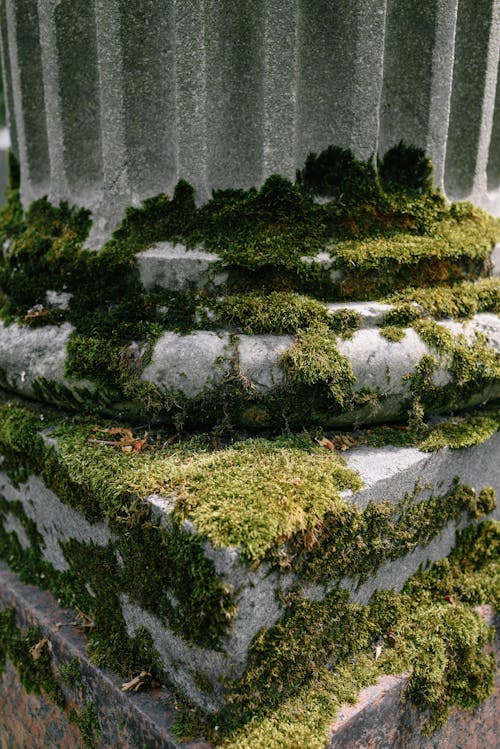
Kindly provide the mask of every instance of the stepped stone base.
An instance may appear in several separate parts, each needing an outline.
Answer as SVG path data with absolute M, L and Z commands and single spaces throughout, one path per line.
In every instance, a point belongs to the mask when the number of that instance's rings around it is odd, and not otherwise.
M 93 745 L 102 749 L 192 749 L 211 749 L 211 745 L 201 738 L 179 742 L 171 732 L 177 715 L 172 696 L 166 689 L 156 689 L 131 695 L 120 690 L 122 680 L 110 672 L 101 670 L 91 664 L 86 655 L 84 635 L 73 626 L 56 627 L 59 623 L 73 622 L 74 612 L 59 609 L 51 595 L 32 586 L 24 585 L 4 564 L 0 562 L 0 609 L 15 607 L 18 626 L 24 629 L 38 625 L 43 635 L 48 636 L 52 646 L 52 661 L 55 672 L 62 663 L 78 659 L 83 688 L 66 695 L 71 706 L 78 709 L 84 704 L 93 704 L 99 732 Z M 495 749 L 498 745 L 496 717 L 500 708 L 500 682 L 497 678 L 496 692 L 475 711 L 455 711 L 446 725 L 430 736 L 421 733 L 422 717 L 409 703 L 403 701 L 406 677 L 385 676 L 375 685 L 362 691 L 356 705 L 342 708 L 332 728 L 326 749 L 429 749 L 455 749 L 460 746 L 470 749 Z M 14 668 L 9 662 L 0 680 L 0 749 L 85 749 L 85 743 L 76 725 L 68 719 L 68 715 L 50 703 L 45 695 L 27 694 Z M 497 635 L 494 645 L 498 663 L 500 659 L 500 640 Z M 483 615 L 489 622 L 492 618 L 491 611 L 484 607 Z

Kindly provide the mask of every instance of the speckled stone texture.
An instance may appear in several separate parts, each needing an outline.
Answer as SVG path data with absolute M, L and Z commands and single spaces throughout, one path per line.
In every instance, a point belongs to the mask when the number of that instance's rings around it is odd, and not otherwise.
M 70 705 L 78 707 L 78 701 L 92 699 L 98 718 L 101 734 L 99 749 L 185 749 L 214 749 L 211 745 L 201 738 L 179 744 L 172 736 L 171 732 L 176 713 L 171 695 L 164 689 L 131 695 L 120 692 L 120 679 L 110 672 L 98 670 L 88 662 L 85 652 L 85 637 L 73 627 L 67 626 L 54 631 L 55 622 L 70 622 L 73 617 L 71 612 L 58 609 L 52 596 L 24 584 L 0 562 L 0 608 L 16 606 L 18 625 L 24 628 L 39 625 L 52 642 L 55 667 L 62 660 L 80 659 L 84 689 Z M 362 691 L 356 705 L 342 708 L 331 730 L 326 749 L 498 749 L 497 715 L 500 708 L 500 680 L 493 696 L 474 711 L 454 711 L 447 725 L 430 736 L 422 734 L 423 716 L 403 699 L 406 680 L 405 676 L 385 676 L 377 684 Z M 69 722 L 65 713 L 52 706 L 44 696 L 28 695 L 20 683 L 16 671 L 8 664 L 0 680 L 0 749 L 83 749 L 84 745 L 77 729 Z M 497 635 L 494 646 L 500 666 L 500 640 Z M 485 618 L 492 622 L 492 614 L 488 607 L 482 607 Z
M 405 676 L 386 676 L 381 678 L 377 684 L 362 691 L 356 705 L 342 708 L 336 721 L 332 727 L 327 749 L 498 749 L 499 743 L 498 718 L 500 707 L 500 639 L 497 626 L 497 634 L 494 646 L 497 663 L 497 678 L 495 694 L 473 711 L 454 710 L 448 722 L 440 729 L 428 736 L 421 731 L 426 718 L 404 699 L 406 680 Z M 481 607 L 484 618 L 489 622 L 493 621 L 493 615 L 489 607 Z
M 2 62 L 13 148 L 21 163 L 23 200 L 27 203 L 46 194 L 55 202 L 63 199 L 91 208 L 96 216 L 91 239 L 98 245 L 120 220 L 126 207 L 154 194 L 171 191 L 181 177 L 194 184 L 199 200 L 206 200 L 213 189 L 258 187 L 273 171 L 293 178 L 310 151 L 318 152 L 334 143 L 366 159 L 402 140 L 425 149 L 434 162 L 436 182 L 450 198 L 469 198 L 494 213 L 500 213 L 500 120 L 498 104 L 500 5 L 494 0 L 429 0 L 421 5 L 410 0 L 237 0 L 126 0 L 0 0 Z
M 162 688 L 132 695 L 119 690 L 123 681 L 112 672 L 100 670 L 90 663 L 86 654 L 84 635 L 68 623 L 74 621 L 74 612 L 59 609 L 51 595 L 32 586 L 25 585 L 0 561 L 0 609 L 15 608 L 17 624 L 23 631 L 34 626 L 39 626 L 52 645 L 53 666 L 56 670 L 59 663 L 79 659 L 83 687 L 75 694 L 67 693 L 68 707 L 80 708 L 90 700 L 96 713 L 101 735 L 98 749 L 179 749 L 180 745 L 171 733 L 176 715 L 172 695 Z M 0 749 L 79 749 L 84 747 L 77 728 L 69 722 L 65 713 L 51 705 L 44 696 L 28 695 L 20 684 L 17 674 L 9 664 L 0 680 Z M 183 749 L 211 749 L 204 740 L 194 740 L 182 744 Z M 67 625 L 60 628 L 54 626 L 61 622 Z

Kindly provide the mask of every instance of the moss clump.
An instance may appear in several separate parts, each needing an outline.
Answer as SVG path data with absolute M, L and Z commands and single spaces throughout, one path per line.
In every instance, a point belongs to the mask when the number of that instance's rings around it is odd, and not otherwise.
M 98 253 L 82 249 L 90 224 L 89 212 L 38 200 L 23 214 L 14 184 L 10 202 L 0 216 L 0 233 L 9 237 L 0 262 L 1 313 L 5 321 L 18 320 L 30 326 L 70 322 L 75 328 L 69 344 L 65 372 L 68 379 L 90 381 L 98 388 L 94 397 L 82 387 L 74 398 L 55 383 L 38 383 L 36 396 L 69 407 L 90 412 L 127 408 L 130 415 L 189 423 L 198 411 L 205 413 L 201 424 L 228 422 L 226 394 L 179 406 L 176 393 L 163 397 L 155 387 L 141 382 L 140 373 L 147 364 L 154 344 L 164 329 L 186 332 L 200 326 L 230 325 L 247 333 L 295 333 L 325 326 L 341 335 L 349 335 L 359 322 L 354 313 L 330 315 L 317 299 L 376 297 L 410 285 L 431 284 L 444 285 L 487 272 L 491 247 L 500 238 L 499 221 L 468 205 L 447 207 L 441 194 L 429 188 L 428 162 L 418 150 L 399 143 L 380 163 L 378 177 L 373 164 L 355 161 L 351 153 L 332 146 L 317 156 L 311 154 L 296 183 L 272 174 L 260 189 L 217 191 L 208 203 L 196 208 L 192 186 L 180 181 L 172 198 L 164 194 L 147 200 L 141 208 L 128 209 L 122 225 Z M 194 290 L 177 294 L 159 289 L 146 292 L 140 281 L 136 253 L 163 239 L 218 252 L 229 278 L 224 299 L 214 299 Z M 274 403 L 264 406 L 247 392 L 244 412 L 267 411 L 266 425 L 284 424 L 285 396 L 273 395 Z M 309 397 L 307 409 L 314 423 L 325 410 L 325 400 L 316 395 Z M 485 287 L 479 292 L 479 307 L 491 309 L 496 297 L 494 287 Z M 69 294 L 68 309 L 60 309 L 48 291 Z M 312 194 L 328 194 L 332 199 L 320 205 L 313 201 Z M 349 391 L 342 400 L 350 402 Z M 340 392 L 333 395 L 340 404 Z
M 83 682 L 80 667 L 81 663 L 79 657 L 74 657 L 71 661 L 59 663 L 59 674 L 66 685 L 73 691 L 81 691 L 83 687 Z
M 306 600 L 296 593 L 289 594 L 288 616 L 272 628 L 259 634 L 252 645 L 249 668 L 233 693 L 231 704 L 217 719 L 217 732 L 207 731 L 216 744 L 224 749 L 243 748 L 281 749 L 291 746 L 323 747 L 336 714 L 342 704 L 355 702 L 360 689 L 373 683 L 384 673 L 409 673 L 408 694 L 426 713 L 424 728 L 429 732 L 446 722 L 452 706 L 471 709 L 492 694 L 494 659 L 484 651 L 490 640 L 490 629 L 469 606 L 491 602 L 495 584 L 491 582 L 494 569 L 498 597 L 498 565 L 486 551 L 495 536 L 497 547 L 500 524 L 489 521 L 465 531 L 450 557 L 410 579 L 402 593 L 378 591 L 367 606 L 349 603 L 346 591 L 332 591 L 322 602 Z M 376 643 L 379 647 L 379 658 L 374 653 Z M 444 599 L 453 595 L 453 604 Z
M 379 192 L 376 175 L 373 165 L 369 162 L 357 161 L 350 150 L 345 150 L 339 147 L 331 145 L 319 154 L 311 153 L 307 158 L 303 170 L 297 172 L 297 183 L 304 189 L 315 195 L 335 198 L 361 200 L 369 200 L 371 196 Z
M 342 294 L 358 294 L 360 298 L 368 299 L 391 293 L 406 286 L 440 286 L 486 274 L 492 246 L 498 239 L 498 222 L 479 209 L 472 207 L 458 214 L 452 206 L 436 227 L 425 235 L 399 233 L 389 238 L 382 236 L 368 237 L 364 239 L 343 241 L 336 244 L 335 253 L 338 265 L 345 271 L 346 277 L 339 285 Z
M 99 721 L 93 703 L 89 701 L 78 711 L 72 711 L 71 716 L 72 721 L 76 724 L 80 732 L 85 749 L 96 749 L 99 745 L 101 735 L 101 731 Z
M 419 443 L 420 449 L 427 451 L 437 450 L 447 446 L 453 449 L 462 449 L 474 446 L 489 439 L 500 427 L 500 413 L 498 407 L 493 407 L 484 413 L 474 414 L 464 417 L 459 417 L 454 420 L 442 422 L 434 425 L 428 430 Z
M 330 328 L 337 334 L 344 338 L 351 338 L 354 332 L 360 328 L 362 323 L 362 318 L 359 312 L 346 308 L 332 313 L 328 322 Z
M 418 320 L 414 327 L 424 342 L 435 351 L 437 356 L 424 355 L 410 379 L 412 389 L 427 409 L 437 410 L 445 404 L 448 408 L 453 406 L 460 407 L 467 403 L 471 397 L 491 386 L 497 386 L 500 379 L 500 353 L 490 346 L 486 335 L 475 331 L 473 340 L 467 339 L 465 335 L 454 336 L 447 328 L 430 320 Z M 440 364 L 445 366 L 451 375 L 452 381 L 449 385 L 442 387 L 434 385 L 433 374 Z
M 14 610 L 10 609 L 0 612 L 0 671 L 3 671 L 7 659 L 11 662 L 18 672 L 19 678 L 24 688 L 28 693 L 38 695 L 44 693 L 52 703 L 62 708 L 65 704 L 64 696 L 53 672 L 51 655 L 47 640 L 43 641 L 43 637 L 40 628 L 31 628 L 24 633 L 16 626 Z M 36 652 L 32 649 L 38 646 Z
M 319 385 L 324 387 L 334 404 L 340 408 L 346 408 L 353 399 L 353 385 L 356 380 L 349 360 L 340 354 L 337 347 L 337 340 L 335 334 L 325 326 L 317 327 L 297 334 L 294 342 L 281 357 L 281 364 L 285 371 L 288 381 L 296 385 L 302 386 Z
M 395 305 L 395 309 L 388 313 L 385 321 L 389 324 L 408 324 L 421 317 L 467 319 L 480 312 L 487 312 L 500 313 L 500 279 L 495 278 L 479 279 L 475 282 L 465 282 L 446 287 L 409 288 L 389 297 L 386 301 Z
M 304 329 L 314 325 L 322 324 L 327 325 L 329 321 L 328 311 L 324 304 L 311 298 L 292 292 L 281 292 L 277 291 L 266 294 L 255 292 L 237 295 L 230 295 L 222 299 L 216 304 L 215 311 L 218 321 L 223 324 L 228 324 L 246 334 L 273 333 L 277 334 L 294 333 L 299 329 Z
M 403 328 L 395 326 L 386 326 L 379 329 L 382 336 L 391 342 L 400 342 L 405 336 L 405 331 Z
M 476 520 L 492 511 L 496 506 L 495 492 L 489 488 L 483 489 L 479 494 L 469 487 L 456 482 L 446 493 L 417 501 L 422 489 L 418 485 L 413 494 L 409 494 L 396 504 L 389 502 L 372 503 L 363 511 L 352 505 L 344 505 L 327 512 L 317 525 L 306 529 L 294 535 L 276 557 L 281 566 L 290 566 L 302 578 L 326 584 L 346 576 L 362 583 L 386 561 L 401 558 L 418 547 L 426 546 L 450 521 L 456 521 L 466 513 Z
M 390 191 L 414 191 L 418 193 L 432 192 L 432 174 L 433 170 L 432 163 L 423 150 L 415 147 L 406 145 L 402 140 L 400 143 L 388 150 L 377 166 L 380 179 L 385 188 Z

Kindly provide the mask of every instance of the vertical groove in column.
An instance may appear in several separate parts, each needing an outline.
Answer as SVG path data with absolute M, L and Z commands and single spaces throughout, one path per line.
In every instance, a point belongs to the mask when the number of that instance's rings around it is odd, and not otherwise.
M 59 87 L 61 107 L 64 147 L 63 156 L 66 176 L 72 199 L 80 204 L 85 204 L 93 208 L 100 199 L 102 185 L 101 122 L 94 4 L 86 0 L 61 0 L 55 8 L 55 18 Z
M 431 108 L 431 90 L 433 74 L 433 53 L 436 37 L 436 25 L 439 0 L 431 0 L 425 3 L 416 3 L 412 0 L 388 0 L 384 64 L 384 72 L 379 141 L 379 152 L 383 153 L 401 140 L 423 148 L 427 147 L 429 115 Z
M 299 71 L 298 60 L 299 0 L 290 0 L 285 11 L 281 0 L 265 0 L 263 94 L 263 180 L 268 175 L 275 172 L 291 177 L 295 177 L 295 169 L 297 160 L 295 151 L 297 120 L 297 95 Z
M 493 135 L 496 95 L 498 82 L 498 72 L 500 56 L 500 0 L 494 0 L 491 15 L 489 38 L 486 53 L 486 69 L 479 129 L 478 148 L 473 186 L 472 200 L 481 200 L 481 196 L 486 195 L 488 188 L 488 180 L 487 176 L 490 148 Z M 487 201 L 484 206 L 489 208 Z
M 21 169 L 23 201 L 28 202 L 45 194 L 48 186 L 50 170 L 46 125 L 44 90 L 43 85 L 38 12 L 36 0 L 6 0 L 6 16 L 9 41 L 9 50 L 12 96 L 16 125 L 16 132 Z
M 177 178 L 183 178 L 195 187 L 198 201 L 203 201 L 209 197 L 207 182 L 207 130 L 210 125 L 207 121 L 206 61 L 205 26 L 205 0 L 174 0 L 175 54 L 175 91 L 177 134 L 177 159 L 178 171 Z
M 47 103 L 46 116 L 50 170 L 50 177 L 49 198 L 51 202 L 56 203 L 69 198 L 69 192 L 64 163 L 64 148 L 62 104 L 60 94 L 57 47 L 55 29 L 55 8 L 60 0 L 38 0 L 38 8 L 40 23 L 41 56 L 44 90 Z
M 207 91 L 208 159 L 207 175 L 210 188 L 225 188 L 229 186 L 243 188 L 258 185 L 262 177 L 263 77 L 263 0 L 208 0 L 206 7 Z
M 454 198 L 469 197 L 477 180 L 478 157 L 480 149 L 484 149 L 485 127 L 484 108 L 487 103 L 484 99 L 495 95 L 492 89 L 491 72 L 492 44 L 496 45 L 496 51 L 498 55 L 498 30 L 491 26 L 498 4 L 497 0 L 459 0 L 455 49 L 454 74 L 444 178 L 445 190 L 448 196 Z
M 489 151 L 487 170 L 487 189 L 492 192 L 500 189 L 500 63 L 497 78 L 495 107 Z
M 350 108 L 350 137 L 349 146 L 359 158 L 369 159 L 377 150 L 379 136 L 385 52 L 385 41 L 387 18 L 387 0 L 357 0 L 351 4 L 357 9 L 355 27 L 352 32 L 355 39 L 355 55 Z
M 125 117 L 125 140 L 130 186 L 134 200 L 139 200 L 146 196 L 173 190 L 177 176 L 177 141 L 175 87 L 175 40 L 173 0 L 119 0 L 120 14 L 121 46 L 123 57 L 123 72 L 122 81 Z M 103 0 L 106 7 L 107 0 Z
M 118 225 L 123 217 L 125 207 L 131 203 L 127 166 L 128 156 L 125 135 L 124 76 L 122 56 L 122 42 L 120 34 L 119 0 L 95 0 L 96 50 L 99 86 L 100 142 L 102 157 L 102 185 L 101 202 L 96 207 L 95 216 L 90 235 L 87 241 L 88 246 L 99 246 L 112 229 Z
M 434 165 L 434 181 L 437 186 L 443 186 L 447 142 L 453 80 L 453 66 L 458 6 L 458 0 L 438 0 L 436 15 L 436 24 L 434 46 L 432 54 L 432 77 L 430 89 L 430 106 L 426 146 L 426 152 L 432 158 Z
M 7 125 L 9 130 L 11 145 L 11 149 L 15 156 L 19 159 L 16 124 L 15 113 L 13 98 L 12 79 L 9 54 L 9 45 L 7 29 L 7 22 L 5 0 L 0 0 L 0 49 L 2 69 L 3 87 L 6 105 Z
M 300 25 L 299 143 L 297 157 L 300 166 L 310 151 L 318 152 L 331 144 L 353 149 L 357 156 L 367 158 L 377 149 L 378 115 L 382 84 L 386 0 L 301 0 Z

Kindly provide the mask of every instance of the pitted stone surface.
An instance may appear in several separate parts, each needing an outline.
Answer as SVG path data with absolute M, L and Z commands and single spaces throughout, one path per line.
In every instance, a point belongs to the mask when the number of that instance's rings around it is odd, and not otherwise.
M 38 476 L 33 475 L 19 488 L 14 487 L 5 474 L 0 472 L 0 493 L 8 502 L 20 502 L 25 512 L 35 523 L 38 531 L 43 538 L 42 553 L 45 559 L 57 570 L 61 571 L 68 570 L 69 567 L 60 544 L 72 539 L 86 543 L 91 542 L 104 547 L 109 541 L 112 535 L 103 523 L 90 524 L 83 515 L 60 501 L 56 495 L 48 489 Z M 9 526 L 16 534 L 20 543 L 24 546 L 27 538 L 23 528 L 19 528 L 19 524 L 9 520 Z
M 183 336 L 170 332 L 164 333 L 155 346 L 151 362 L 143 373 L 143 379 L 153 383 L 168 391 L 180 392 L 189 397 L 197 396 L 207 387 L 211 388 L 222 381 L 223 377 L 230 371 L 231 361 L 231 347 L 229 335 L 220 335 L 210 332 L 200 331 Z
M 292 336 L 258 335 L 253 336 L 247 335 L 239 335 L 238 340 L 239 366 L 244 377 L 260 391 L 265 391 L 282 384 L 284 376 L 283 370 L 279 365 L 280 357 L 293 341 Z
M 40 378 L 51 380 L 57 383 L 62 383 L 64 379 L 64 365 L 66 353 L 66 345 L 73 328 L 68 322 L 58 327 L 50 326 L 34 329 L 14 324 L 7 326 L 0 322 L 0 367 L 5 373 L 9 385 L 18 393 L 29 396 L 33 395 L 33 383 Z

